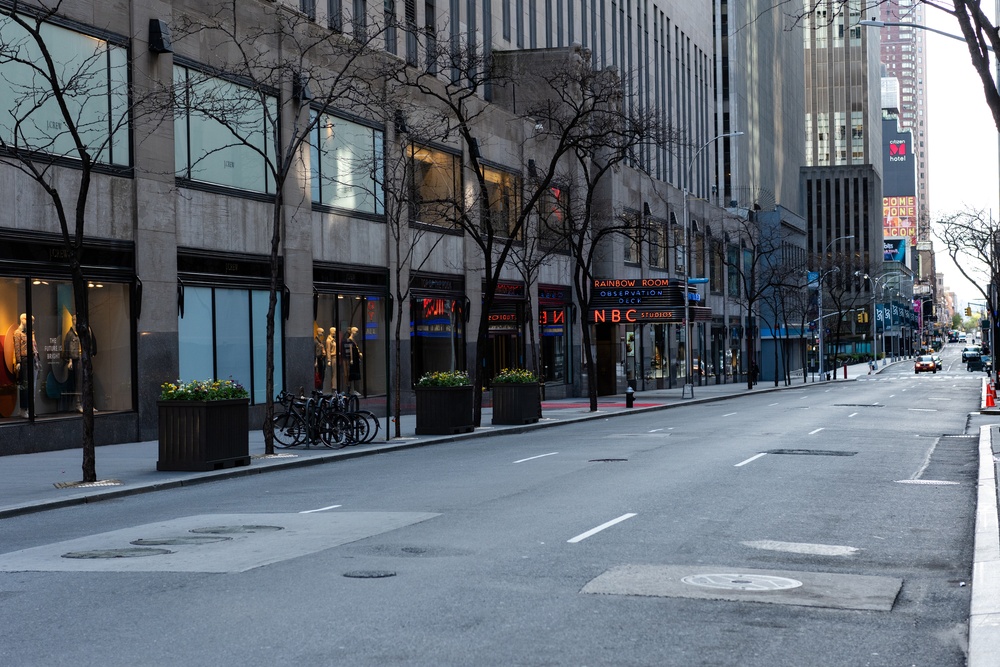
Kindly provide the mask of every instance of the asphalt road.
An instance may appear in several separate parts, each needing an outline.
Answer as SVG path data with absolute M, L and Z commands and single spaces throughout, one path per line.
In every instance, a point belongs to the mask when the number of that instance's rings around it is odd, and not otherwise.
M 961 346 L 948 346 L 942 372 L 917 375 L 904 363 L 857 382 L 797 386 L 784 391 L 507 436 L 486 438 L 194 486 L 17 517 L 0 521 L 0 665 L 703 665 L 721 666 L 884 665 L 964 666 L 976 487 L 977 404 L 981 373 L 968 373 L 958 360 Z

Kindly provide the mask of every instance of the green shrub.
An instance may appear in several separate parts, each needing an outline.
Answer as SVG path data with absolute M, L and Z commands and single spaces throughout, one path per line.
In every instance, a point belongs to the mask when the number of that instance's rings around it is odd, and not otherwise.
M 503 368 L 493 379 L 494 383 L 534 384 L 539 382 L 537 375 L 532 371 L 525 369 L 511 369 Z
M 207 401 L 245 398 L 249 397 L 248 391 L 241 385 L 232 379 L 224 380 L 214 380 L 210 379 L 203 381 L 192 381 L 184 383 L 179 380 L 173 383 L 165 383 L 161 385 L 160 400 L 174 400 Z
M 471 385 L 471 381 L 466 371 L 437 371 L 424 374 L 417 382 L 417 387 L 450 387 L 467 386 Z

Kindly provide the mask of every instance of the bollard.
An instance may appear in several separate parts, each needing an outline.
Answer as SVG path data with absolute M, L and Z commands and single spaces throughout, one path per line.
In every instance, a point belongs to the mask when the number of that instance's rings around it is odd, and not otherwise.
M 633 388 L 630 385 L 626 390 L 625 394 L 626 402 L 626 408 L 634 408 L 634 397 L 635 393 Z

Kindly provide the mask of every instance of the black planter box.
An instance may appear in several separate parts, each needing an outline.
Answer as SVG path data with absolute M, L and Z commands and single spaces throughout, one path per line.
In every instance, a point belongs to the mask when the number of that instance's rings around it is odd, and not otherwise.
M 228 399 L 213 401 L 158 401 L 158 425 L 159 457 L 156 470 L 167 471 L 204 471 L 250 464 L 249 448 L 248 399 Z
M 541 418 L 541 397 L 539 383 L 493 383 L 491 388 L 492 394 L 493 411 L 492 424 L 497 425 L 515 425 L 535 423 Z
M 474 431 L 474 400 L 473 387 L 469 385 L 456 387 L 415 387 L 416 405 L 416 435 L 449 435 Z

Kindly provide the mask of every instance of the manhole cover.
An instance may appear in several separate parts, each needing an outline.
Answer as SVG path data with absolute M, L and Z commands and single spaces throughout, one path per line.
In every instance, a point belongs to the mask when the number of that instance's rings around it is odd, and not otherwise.
M 343 577 L 352 578 L 366 579 L 387 578 L 396 576 L 396 573 L 391 571 L 377 570 L 371 571 L 353 571 L 344 573 Z
M 197 534 L 209 534 L 216 535 L 271 532 L 283 530 L 283 528 L 278 526 L 260 525 L 239 525 L 235 526 L 221 526 L 191 529 L 189 532 Z
M 121 549 L 95 550 L 90 551 L 70 552 L 61 555 L 64 558 L 77 559 L 103 559 L 132 558 L 161 555 L 166 555 L 174 552 L 166 549 L 142 548 L 123 548 Z
M 858 452 L 830 450 L 793 449 L 776 449 L 765 452 L 771 454 L 799 455 L 832 456 L 854 456 Z
M 602 458 L 600 459 L 594 459 L 588 461 L 590 462 L 627 462 L 629 459 L 619 458 Z
M 183 536 L 160 538 L 144 538 L 131 541 L 130 544 L 141 546 L 168 546 L 191 545 L 204 544 L 231 540 L 232 538 L 219 535 L 188 535 Z
M 776 591 L 796 588 L 802 586 L 802 582 L 793 579 L 769 575 L 753 574 L 739 574 L 718 573 L 714 574 L 701 574 L 684 577 L 681 581 L 686 584 L 709 588 L 732 590 L 761 591 Z

